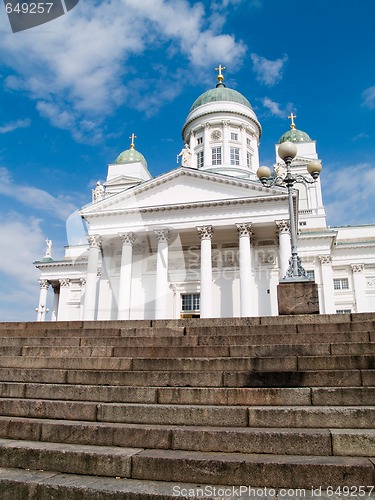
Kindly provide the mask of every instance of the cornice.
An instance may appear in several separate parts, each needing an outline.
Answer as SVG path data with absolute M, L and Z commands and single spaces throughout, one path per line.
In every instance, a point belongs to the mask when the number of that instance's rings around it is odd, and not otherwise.
M 137 208 L 119 210 L 115 210 L 103 212 L 91 213 L 86 214 L 85 218 L 87 219 L 111 216 L 116 215 L 142 214 L 178 211 L 193 209 L 215 208 L 219 207 L 263 203 L 269 203 L 277 201 L 287 201 L 288 199 L 287 195 L 274 195 L 271 197 L 241 198 L 226 200 L 216 200 L 205 202 L 198 202 L 182 204 L 178 204 Z
M 113 205 L 134 195 L 143 193 L 155 187 L 166 183 L 175 178 L 185 176 L 231 186 L 244 187 L 253 191 L 266 192 L 273 195 L 280 195 L 285 196 L 284 190 L 278 187 L 270 188 L 265 187 L 255 181 L 238 180 L 225 175 L 216 173 L 214 174 L 200 171 L 200 170 L 183 167 L 178 168 L 154 178 L 124 192 L 113 195 L 108 199 L 103 199 L 95 204 L 91 204 L 81 210 L 80 214 L 85 217 L 88 216 L 95 216 L 98 209 L 104 210 L 109 209 L 106 213 L 112 213 L 109 208 Z M 150 210 L 137 208 L 129 211 L 119 211 L 119 213 L 131 213 L 135 211 L 140 212 L 143 210 Z
M 243 112 L 239 110 L 229 110 L 225 108 L 221 108 L 217 107 L 219 108 L 210 111 L 206 110 L 202 110 L 202 112 L 191 118 L 187 121 L 185 123 L 182 130 L 182 135 L 183 139 L 186 130 L 190 124 L 197 120 L 199 120 L 206 116 L 213 115 L 220 113 L 227 113 L 244 117 L 255 125 L 259 132 L 259 138 L 262 133 L 262 128 L 254 112 L 255 118 L 249 115 L 249 113 Z M 249 108 L 244 108 L 247 110 Z
M 37 261 L 32 264 L 34 264 L 36 268 L 40 269 L 70 267 L 74 266 L 75 267 L 83 266 L 87 266 L 87 260 L 76 261 L 70 260 L 67 260 L 63 261 L 58 261 L 48 262 Z

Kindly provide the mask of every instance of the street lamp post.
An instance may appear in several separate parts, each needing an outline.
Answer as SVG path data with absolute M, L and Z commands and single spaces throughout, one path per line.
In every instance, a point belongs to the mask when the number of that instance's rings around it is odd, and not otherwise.
M 322 169 L 321 163 L 316 160 L 312 160 L 307 166 L 307 170 L 312 179 L 302 175 L 293 175 L 291 171 L 291 163 L 297 153 L 297 147 L 292 142 L 284 142 L 279 147 L 278 154 L 284 162 L 286 166 L 286 172 L 285 176 L 278 175 L 271 179 L 271 170 L 265 166 L 260 167 L 257 172 L 258 177 L 264 186 L 270 187 L 275 185 L 287 188 L 288 194 L 288 203 L 290 227 L 291 257 L 289 263 L 289 267 L 283 281 L 308 281 L 309 279 L 306 272 L 303 267 L 297 251 L 297 238 L 293 205 L 293 187 L 295 183 L 315 183 L 319 176 Z
M 264 186 L 278 186 L 287 188 L 288 196 L 288 204 L 290 231 L 291 257 L 289 261 L 289 267 L 285 276 L 281 279 L 277 288 L 279 315 L 296 314 L 315 314 L 319 313 L 319 301 L 317 284 L 309 278 L 303 267 L 297 251 L 297 238 L 293 202 L 293 187 L 295 183 L 300 183 L 311 184 L 316 182 L 322 169 L 321 163 L 316 160 L 312 160 L 307 166 L 307 170 L 311 177 L 304 176 L 299 174 L 293 175 L 291 169 L 291 164 L 297 153 L 297 149 L 296 145 L 290 142 L 284 142 L 279 147 L 278 154 L 285 164 L 286 169 L 282 166 L 280 167 L 283 171 L 281 176 L 276 170 L 276 176 L 271 179 L 271 170 L 267 167 L 260 167 L 257 172 L 258 177 Z

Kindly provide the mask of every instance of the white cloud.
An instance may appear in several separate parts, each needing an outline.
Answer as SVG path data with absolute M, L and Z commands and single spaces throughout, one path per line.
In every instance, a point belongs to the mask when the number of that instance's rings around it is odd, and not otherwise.
M 0 278 L 1 282 L 0 301 L 0 321 L 26 321 L 35 320 L 35 310 L 38 300 L 39 288 L 38 284 L 39 272 L 32 264 L 38 257 L 43 256 L 44 237 L 41 227 L 41 221 L 33 217 L 23 216 L 15 212 L 3 214 L 0 224 L 0 232 L 2 236 L 2 243 L 0 247 Z
M 136 107 L 141 98 L 134 100 L 135 81 L 145 80 L 150 93 L 158 97 L 158 107 L 175 96 L 186 81 L 186 72 L 213 64 L 231 62 L 232 68 L 240 63 L 245 54 L 245 46 L 231 35 L 217 31 L 217 27 L 210 25 L 202 3 L 192 4 L 187 0 L 104 0 L 100 2 L 80 2 L 74 10 L 50 23 L 15 35 L 3 36 L 0 48 L 0 58 L 15 72 L 4 81 L 9 88 L 23 91 L 37 102 L 37 110 L 55 126 L 72 131 L 76 140 L 98 141 L 101 137 L 100 122 L 122 105 Z M 154 50 L 162 50 L 167 58 L 182 57 L 191 65 L 176 75 L 163 79 L 164 94 L 160 96 L 161 83 L 154 88 L 152 84 L 159 79 L 149 68 L 139 75 L 131 57 L 149 56 Z M 96 123 L 95 134 L 87 129 L 87 123 Z M 6 31 L 4 16 L 0 20 L 0 30 Z
M 253 62 L 254 70 L 258 81 L 270 87 L 278 83 L 281 79 L 284 66 L 288 59 L 286 54 L 281 58 L 274 60 L 269 60 L 254 53 L 250 55 Z
M 60 219 L 65 221 L 70 214 L 75 211 L 77 207 L 68 200 L 63 197 L 56 198 L 47 192 L 36 187 L 24 185 L 18 185 L 14 183 L 9 172 L 6 168 L 0 168 L 0 194 L 10 197 L 31 208 L 44 214 L 51 214 Z
M 375 86 L 371 86 L 364 91 L 362 93 L 363 103 L 362 101 L 362 106 L 367 108 L 370 109 L 375 109 Z
M 286 110 L 281 109 L 280 104 L 271 100 L 270 98 L 266 97 L 262 99 L 262 103 L 264 107 L 270 111 L 271 115 L 281 117 L 285 117 L 286 112 L 284 111 Z
M 373 165 L 367 164 L 359 164 L 345 167 L 342 166 L 324 165 L 322 177 L 323 192 L 328 224 L 332 226 L 335 225 L 350 225 L 375 223 L 375 207 L 373 201 L 375 189 L 375 170 Z
M 16 130 L 22 128 L 26 128 L 30 126 L 31 124 L 31 120 L 29 119 L 21 119 L 7 123 L 2 126 L 0 126 L 0 134 L 3 134 L 15 131 Z

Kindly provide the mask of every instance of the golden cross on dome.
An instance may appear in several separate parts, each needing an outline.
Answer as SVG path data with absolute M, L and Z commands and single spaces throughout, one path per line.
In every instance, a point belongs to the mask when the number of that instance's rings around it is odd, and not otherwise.
M 218 68 L 215 68 L 216 71 L 219 71 L 218 77 L 217 78 L 220 84 L 224 79 L 224 75 L 223 77 L 222 71 L 226 69 L 227 68 L 223 67 L 220 63 Z
M 291 119 L 291 128 L 294 129 L 295 129 L 295 127 L 294 118 L 298 117 L 295 115 L 294 116 L 292 112 L 288 117 L 288 119 Z
M 138 137 L 133 133 L 131 133 L 133 134 L 129 137 L 131 140 L 132 141 L 130 147 L 132 149 L 134 149 L 135 145 L 134 144 L 134 139 Z

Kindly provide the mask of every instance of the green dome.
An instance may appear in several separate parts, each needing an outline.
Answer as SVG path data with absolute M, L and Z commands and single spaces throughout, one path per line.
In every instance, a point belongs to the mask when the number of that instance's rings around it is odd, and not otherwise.
M 212 102 L 227 101 L 236 103 L 241 104 L 251 109 L 253 109 L 249 101 L 240 93 L 235 90 L 226 87 L 222 84 L 218 84 L 215 88 L 207 91 L 197 98 L 191 107 L 190 112 L 203 105 Z
M 293 143 L 306 142 L 313 142 L 312 140 L 307 133 L 304 132 L 294 128 L 292 128 L 281 136 L 278 142 L 278 144 L 280 144 L 289 141 Z
M 147 163 L 143 155 L 139 152 L 133 148 L 127 149 L 129 150 L 124 151 L 116 158 L 115 163 L 116 164 L 122 164 L 141 163 L 146 167 L 147 167 Z

